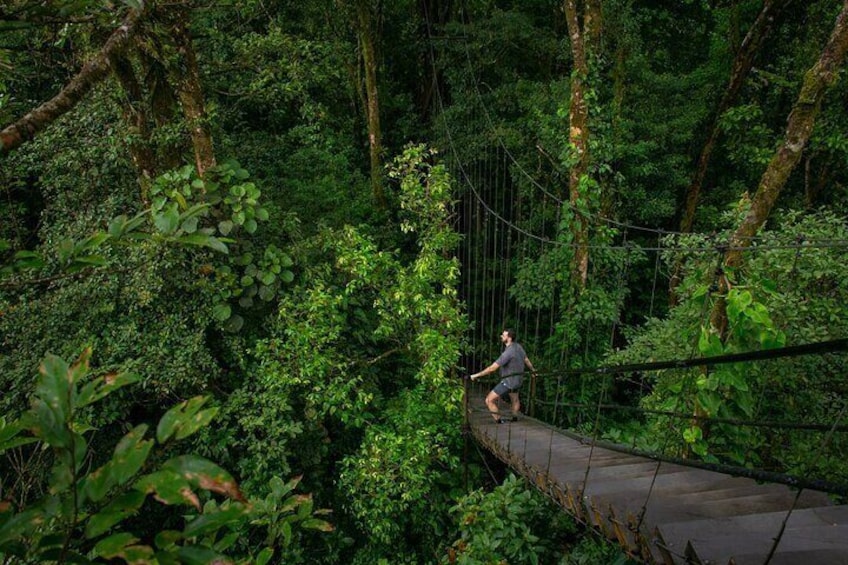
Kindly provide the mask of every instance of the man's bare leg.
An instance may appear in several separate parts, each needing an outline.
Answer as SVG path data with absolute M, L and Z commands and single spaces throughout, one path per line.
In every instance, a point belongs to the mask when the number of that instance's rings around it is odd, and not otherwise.
M 495 421 L 499 421 L 499 413 L 497 402 L 500 396 L 493 391 L 490 391 L 486 397 L 485 402 L 487 406 Z
M 510 396 L 513 420 L 517 420 L 517 419 L 520 414 L 521 406 L 518 392 L 510 392 L 509 394 Z

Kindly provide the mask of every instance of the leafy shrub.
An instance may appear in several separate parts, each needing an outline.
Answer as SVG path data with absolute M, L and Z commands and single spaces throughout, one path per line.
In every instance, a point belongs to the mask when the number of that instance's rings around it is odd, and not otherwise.
M 235 563 L 223 554 L 249 535 L 250 524 L 261 525 L 266 531 L 264 543 L 246 546 L 249 561 L 264 564 L 272 557 L 276 545 L 284 548 L 292 542 L 292 526 L 330 531 L 330 524 L 314 516 L 310 495 L 290 495 L 300 478 L 284 484 L 278 478 L 270 484 L 272 492 L 263 500 L 250 502 L 229 473 L 208 459 L 189 454 L 164 457 L 173 442 L 184 439 L 209 424 L 219 409 L 206 406 L 207 398 L 196 397 L 176 405 L 160 419 L 153 438 L 146 438 L 149 426 L 145 423 L 131 428 L 116 445 L 112 456 L 95 470 L 90 470 L 98 455 L 91 452 L 86 434 L 93 429 L 85 422 L 86 409 L 118 389 L 138 380 L 131 374 L 108 373 L 97 377 L 89 374 L 90 349 L 86 351 L 71 365 L 51 354 L 45 358 L 29 412 L 9 423 L 0 418 L 0 454 L 39 442 L 35 449 L 50 449 L 53 462 L 45 494 L 35 501 L 0 502 L 0 557 L 24 562 L 91 563 L 119 559 L 129 563 L 156 561 L 163 563 Z M 138 535 L 130 531 L 132 517 L 151 512 L 152 498 L 162 505 L 185 507 L 185 523 L 181 530 L 165 529 Z M 220 504 L 212 495 L 224 497 Z

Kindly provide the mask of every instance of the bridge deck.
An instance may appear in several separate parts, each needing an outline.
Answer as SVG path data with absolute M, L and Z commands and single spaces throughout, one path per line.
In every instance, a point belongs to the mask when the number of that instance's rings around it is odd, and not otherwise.
M 791 514 L 797 492 L 784 485 L 760 484 L 753 480 L 685 466 L 659 462 L 585 444 L 529 417 L 523 417 L 516 422 L 497 425 L 482 403 L 482 392 L 471 393 L 469 417 L 471 431 L 476 440 L 581 521 L 600 530 L 610 539 L 617 540 L 628 553 L 649 563 L 676 564 L 793 565 L 797 564 L 848 565 L 848 506 L 834 506 L 823 492 L 803 490 Z M 770 562 L 768 556 L 788 514 L 786 526 Z

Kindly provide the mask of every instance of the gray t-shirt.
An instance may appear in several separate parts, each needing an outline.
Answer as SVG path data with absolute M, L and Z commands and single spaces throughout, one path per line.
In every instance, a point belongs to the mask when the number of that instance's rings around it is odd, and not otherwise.
M 496 361 L 499 367 L 500 376 L 504 379 L 506 385 L 512 389 L 516 389 L 521 385 L 525 364 L 526 354 L 522 346 L 518 342 L 514 342 L 507 347 Z

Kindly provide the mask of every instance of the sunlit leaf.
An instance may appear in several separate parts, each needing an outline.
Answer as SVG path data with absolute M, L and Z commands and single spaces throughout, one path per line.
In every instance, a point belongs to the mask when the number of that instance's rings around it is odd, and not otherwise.
M 225 254 L 229 254 L 229 249 L 223 241 L 200 230 L 200 232 L 181 236 L 176 239 L 178 242 L 190 245 L 206 247 L 220 252 Z
M 192 217 L 185 220 L 181 225 L 181 229 L 188 234 L 192 234 L 197 230 L 198 226 L 199 219 L 196 217 Z
M 219 231 L 224 235 L 229 235 L 232 230 L 234 226 L 233 222 L 229 220 L 224 220 L 219 223 L 218 226 Z
M 127 219 L 126 215 L 120 215 L 114 218 L 113 218 L 108 227 L 108 233 L 114 238 L 118 238 L 123 235 Z

